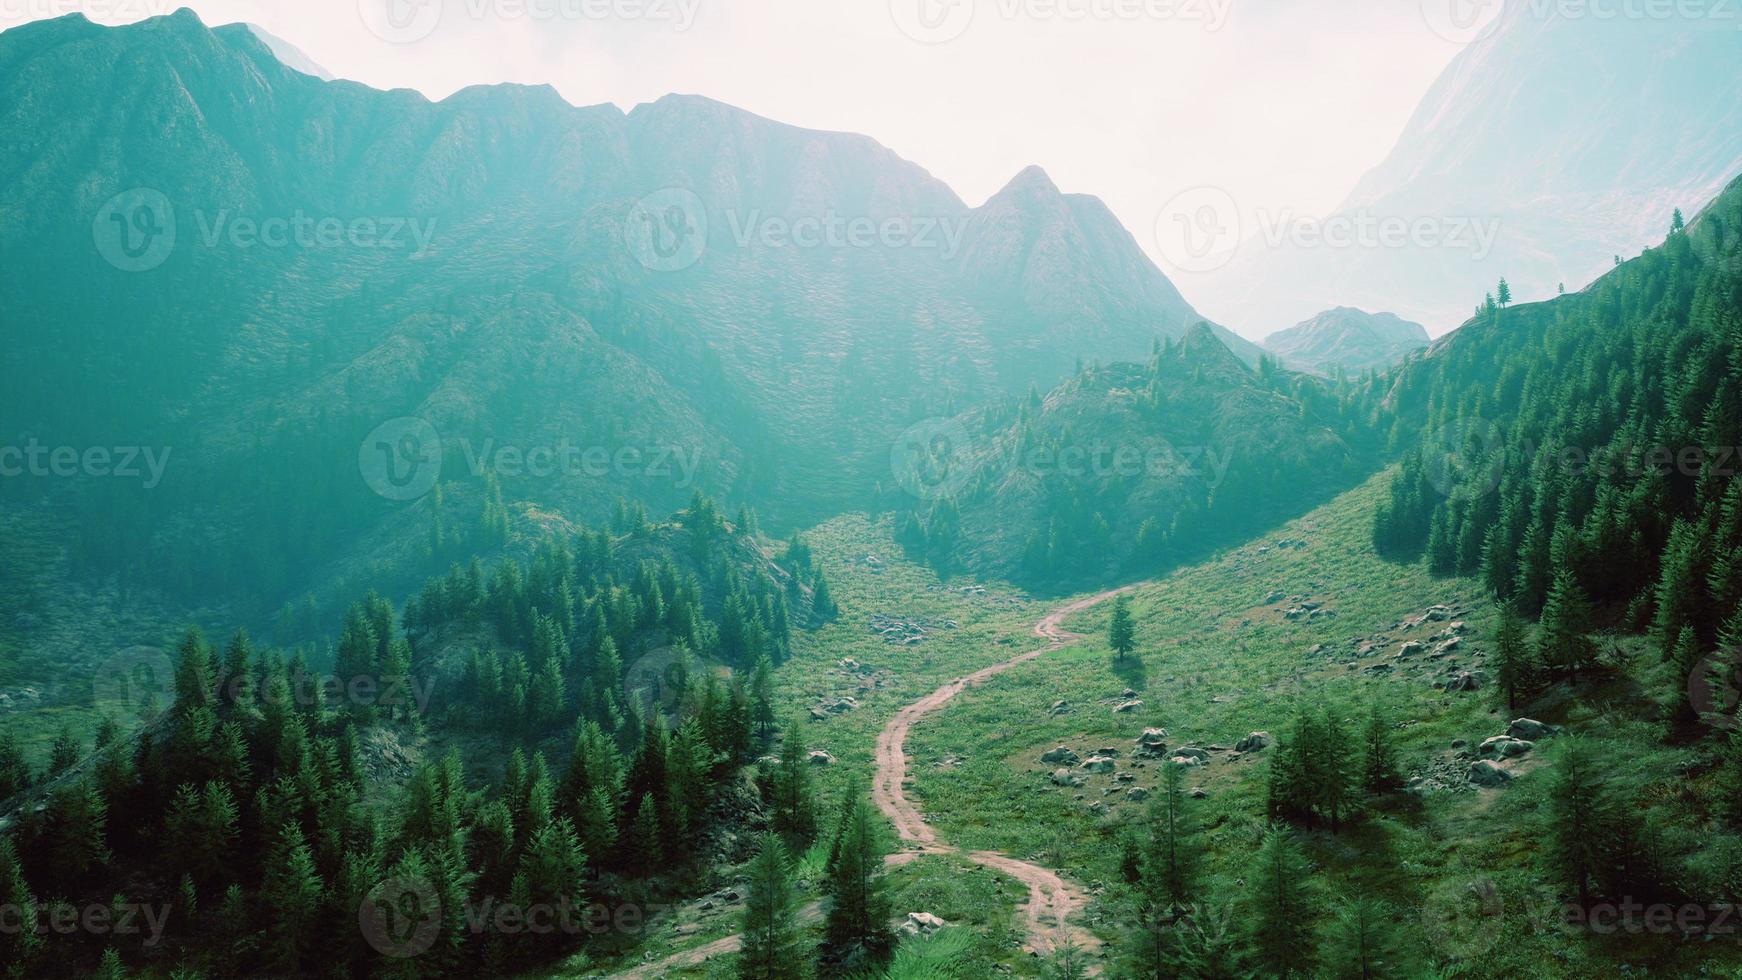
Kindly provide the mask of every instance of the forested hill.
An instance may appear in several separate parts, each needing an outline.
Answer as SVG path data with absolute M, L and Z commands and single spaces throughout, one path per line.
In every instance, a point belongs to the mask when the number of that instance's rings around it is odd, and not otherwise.
M 1389 395 L 1398 446 L 1419 439 L 1376 522 L 1375 539 L 1383 551 L 1406 554 L 1424 549 L 1435 572 L 1482 575 L 1491 590 L 1526 611 L 1580 609 L 1588 599 L 1605 622 L 1633 629 L 1654 627 L 1666 646 L 1715 641 L 1729 617 L 1729 638 L 1736 641 L 1742 589 L 1742 494 L 1735 448 L 1742 433 L 1742 182 L 1741 178 L 1691 223 L 1665 216 L 1672 229 L 1663 244 L 1616 268 L 1583 293 L 1514 309 L 1492 301 L 1475 319 L 1402 371 Z

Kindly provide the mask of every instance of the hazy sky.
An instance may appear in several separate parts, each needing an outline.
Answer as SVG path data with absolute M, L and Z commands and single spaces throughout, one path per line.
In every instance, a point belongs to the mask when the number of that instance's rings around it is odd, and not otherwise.
M 1156 216 L 1178 193 L 1204 184 L 1226 189 L 1243 210 L 1291 208 L 1302 214 L 1327 213 L 1390 148 L 1426 89 L 1471 33 L 1456 24 L 1497 10 L 1498 0 L 190 0 L 0 0 L 0 26 L 76 11 L 111 24 L 191 5 L 208 25 L 249 20 L 296 45 L 334 74 L 381 87 L 411 87 L 437 99 L 469 84 L 509 81 L 550 84 L 576 105 L 612 102 L 626 108 L 672 91 L 705 95 L 796 125 L 867 133 L 949 183 L 969 204 L 978 204 L 1029 163 L 1044 167 L 1063 190 L 1102 196 L 1154 257 Z

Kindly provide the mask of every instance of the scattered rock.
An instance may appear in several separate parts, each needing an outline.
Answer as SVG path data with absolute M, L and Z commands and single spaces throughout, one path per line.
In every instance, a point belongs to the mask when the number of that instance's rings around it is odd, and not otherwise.
M 1061 745 L 1041 755 L 1040 760 L 1043 764 L 1074 766 L 1081 761 L 1079 756 L 1066 746 Z
M 1069 702 L 1061 699 L 1054 702 L 1050 707 L 1048 711 L 1048 716 L 1056 716 L 1068 713 L 1071 709 Z
M 922 912 L 910 912 L 905 920 L 896 930 L 909 937 L 922 936 L 928 936 L 945 927 L 948 923 L 933 914 Z
M 1136 740 L 1135 754 L 1140 756 L 1157 757 L 1164 754 L 1166 747 L 1168 735 L 1165 729 L 1157 728 L 1146 728 Z
M 1149 791 L 1143 787 L 1137 786 L 1131 786 L 1125 792 L 1125 798 L 1132 802 L 1142 802 L 1148 799 L 1149 795 Z
M 1406 658 L 1424 653 L 1425 647 L 1421 642 L 1411 640 L 1403 643 L 1399 646 L 1396 656 L 1399 658 Z
M 1486 675 L 1479 671 L 1465 671 L 1459 673 L 1446 683 L 1444 689 L 1448 692 L 1473 692 L 1483 688 L 1486 681 Z
M 1452 611 L 1446 605 L 1435 605 L 1428 608 L 1423 616 L 1426 621 L 1437 622 L 1449 620 Z
M 1521 718 L 1512 721 L 1508 728 L 1507 735 L 1513 738 L 1522 740 L 1535 741 L 1558 734 L 1559 730 L 1558 726 L 1549 725 L 1529 718 Z
M 1287 597 L 1285 593 L 1281 592 L 1272 592 L 1265 600 L 1265 604 L 1274 604 L 1284 601 Z
M 1192 788 L 1189 792 L 1189 796 L 1194 799 L 1204 799 L 1208 796 L 1207 791 L 1201 788 Z
M 1234 747 L 1235 751 L 1243 754 L 1249 752 L 1262 750 L 1271 744 L 1271 735 L 1266 731 L 1254 731 L 1239 740 Z
M 1130 713 L 1143 706 L 1144 702 L 1140 699 L 1133 698 L 1116 704 L 1112 707 L 1112 712 L 1116 714 L 1123 713 Z
M 1484 759 L 1470 763 L 1468 778 L 1472 784 L 1487 788 L 1497 788 L 1505 786 L 1514 778 L 1513 774 L 1493 761 Z
M 1082 780 L 1067 769 L 1060 768 L 1052 772 L 1050 779 L 1054 785 L 1070 787 L 1077 787 L 1082 785 Z
M 824 750 L 811 750 L 807 757 L 810 764 L 814 766 L 823 766 L 832 765 L 836 760 L 830 753 Z
M 1533 742 L 1514 738 L 1508 735 L 1499 735 L 1484 740 L 1477 749 L 1477 754 L 1484 758 L 1512 758 L 1530 752 L 1534 746 Z
M 1083 771 L 1098 774 L 1112 773 L 1116 768 L 1116 760 L 1106 756 L 1094 756 L 1080 763 L 1079 768 Z

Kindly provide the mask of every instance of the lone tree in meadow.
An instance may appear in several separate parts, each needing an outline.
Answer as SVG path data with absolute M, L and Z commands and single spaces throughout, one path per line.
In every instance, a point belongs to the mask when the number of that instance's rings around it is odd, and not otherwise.
M 1118 659 L 1122 660 L 1129 656 L 1135 647 L 1135 627 L 1130 611 L 1128 598 L 1121 596 L 1115 603 L 1109 628 L 1108 640 Z

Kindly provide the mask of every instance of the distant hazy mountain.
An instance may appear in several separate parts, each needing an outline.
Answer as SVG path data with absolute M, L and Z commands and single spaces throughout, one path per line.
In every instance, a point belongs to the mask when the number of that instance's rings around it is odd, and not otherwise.
M 1335 304 L 1393 310 L 1439 334 L 1462 323 L 1503 275 L 1520 301 L 1552 297 L 1561 283 L 1573 291 L 1664 235 L 1677 207 L 1692 215 L 1742 170 L 1742 36 L 1733 17 L 1567 17 L 1555 5 L 1513 0 L 1494 24 L 1455 59 L 1427 95 L 1389 156 L 1362 179 L 1332 219 L 1426 221 L 1432 246 L 1349 248 L 1270 246 L 1259 228 L 1226 272 L 1191 284 L 1195 295 L 1222 319 L 1248 332 L 1297 321 Z M 1491 232 L 1494 244 L 1486 251 L 1478 239 Z
M 1392 366 L 1412 352 L 1426 348 L 1431 339 L 1423 326 L 1388 313 L 1371 313 L 1348 307 L 1338 307 L 1265 338 L 1263 347 L 1280 358 L 1285 367 L 1330 376 L 1340 368 L 1350 374 Z
M 316 63 L 298 47 L 254 24 L 244 24 L 243 26 L 265 44 L 278 60 L 286 66 L 302 73 L 324 80 L 333 80 L 334 76 L 323 67 Z M 215 29 L 220 33 L 231 29 L 236 25 L 228 25 Z
M 99 28 L 78 15 L 27 24 L 0 35 L 0 240 L 9 267 L 0 284 L 11 348 L 0 375 L 0 413 L 13 435 L 55 445 L 171 445 L 175 457 L 162 486 L 122 507 L 116 481 L 69 482 L 56 506 L 85 507 L 96 565 L 151 569 L 156 583 L 221 588 L 241 580 L 298 588 L 315 563 L 404 549 L 430 515 L 407 520 L 404 502 L 380 500 L 358 476 L 358 448 L 382 422 L 413 417 L 441 436 L 443 503 L 452 521 L 471 521 L 485 504 L 491 468 L 507 500 L 598 521 L 622 494 L 664 512 L 698 489 L 759 508 L 771 524 L 803 523 L 862 503 L 890 480 L 890 444 L 912 422 L 1063 380 L 1078 362 L 1138 357 L 1200 319 L 1096 199 L 1060 193 L 1040 171 L 1027 171 L 980 209 L 969 208 L 943 183 L 865 136 L 798 129 L 696 96 L 670 96 L 632 110 L 568 105 L 551 88 L 507 85 L 467 88 L 440 102 L 292 71 L 246 26 L 209 31 L 188 10 L 121 28 Z M 556 476 L 478 464 L 480 450 L 545 450 L 564 444 L 606 451 L 675 447 L 694 457 L 693 477 L 588 463 Z

